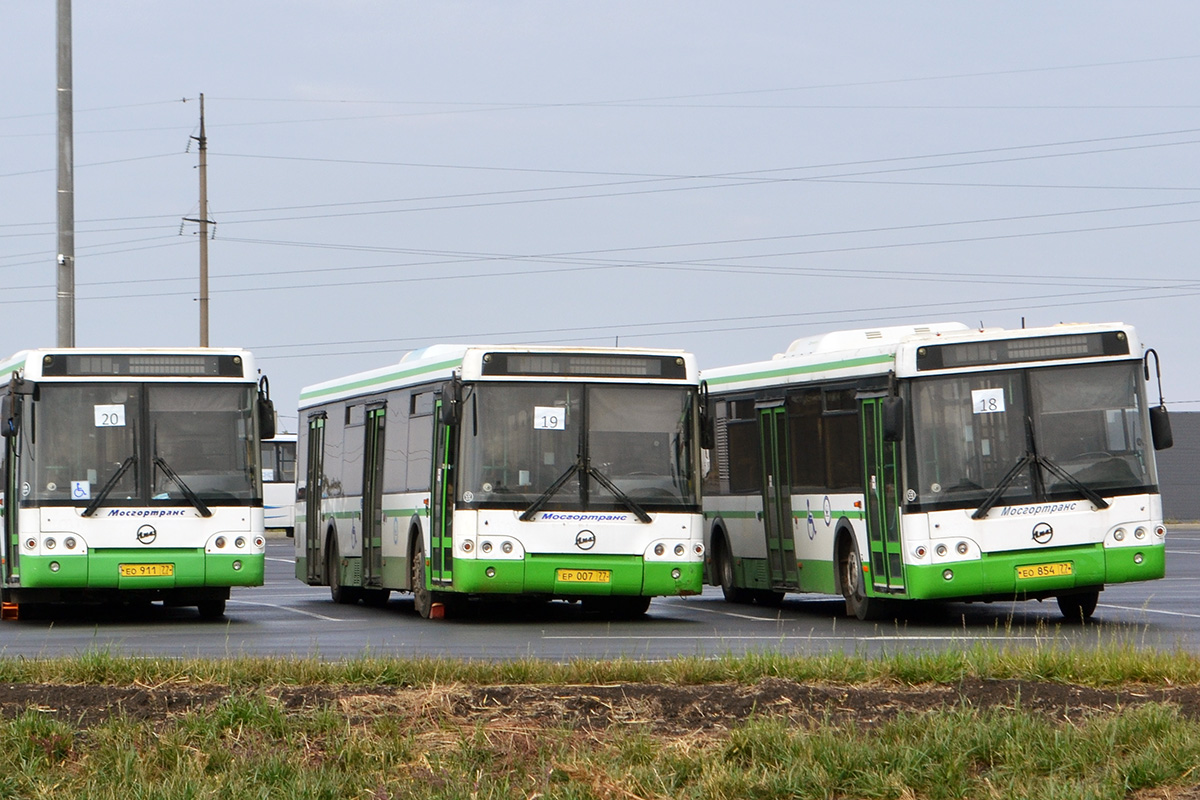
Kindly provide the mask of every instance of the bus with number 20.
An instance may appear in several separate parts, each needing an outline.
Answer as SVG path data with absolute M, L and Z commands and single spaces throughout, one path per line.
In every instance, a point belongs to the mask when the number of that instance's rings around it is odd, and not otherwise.
M 264 379 L 258 380 L 252 355 L 240 349 L 186 348 L 182 349 L 46 349 L 21 351 L 0 365 L 7 384 L 0 395 L 0 423 L 4 452 L 0 467 L 3 494 L 2 581 L 0 587 L 7 612 L 31 603 L 139 603 L 160 601 L 167 605 L 196 606 L 203 618 L 223 617 L 231 586 L 261 586 L 264 576 L 264 535 L 259 441 L 273 433 L 274 413 Z

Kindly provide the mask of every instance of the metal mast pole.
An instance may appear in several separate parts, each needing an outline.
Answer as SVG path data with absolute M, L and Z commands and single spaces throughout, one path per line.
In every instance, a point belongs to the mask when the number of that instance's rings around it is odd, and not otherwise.
M 200 93 L 199 161 L 199 211 L 200 267 L 199 297 L 200 311 L 200 346 L 205 347 L 209 346 L 209 301 L 208 278 L 208 215 L 207 202 L 206 151 L 207 147 L 204 114 L 204 94 Z
M 58 233 L 57 264 L 57 345 L 63 347 L 75 347 L 75 321 L 74 317 L 75 279 L 73 149 L 72 45 L 71 34 L 71 0 L 57 0 L 57 124 L 58 138 L 57 229 Z

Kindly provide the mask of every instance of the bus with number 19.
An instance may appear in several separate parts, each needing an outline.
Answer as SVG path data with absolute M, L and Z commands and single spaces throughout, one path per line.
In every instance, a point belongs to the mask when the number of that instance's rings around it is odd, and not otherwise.
M 301 391 L 295 548 L 297 578 L 313 585 L 328 585 L 334 602 L 384 604 L 392 591 L 413 592 L 415 609 L 425 619 L 455 612 L 470 596 L 570 599 L 609 616 L 634 617 L 644 614 L 653 596 L 699 594 L 703 555 L 699 476 L 700 404 L 697 368 L 690 353 L 662 350 L 438 345 L 406 355 L 398 364 L 310 386 Z

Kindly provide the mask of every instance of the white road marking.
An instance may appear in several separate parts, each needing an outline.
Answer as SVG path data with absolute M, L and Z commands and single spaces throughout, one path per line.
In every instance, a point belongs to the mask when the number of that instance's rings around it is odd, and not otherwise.
M 263 603 L 236 599 L 230 598 L 228 602 L 244 605 L 249 605 L 265 607 L 288 611 L 321 620 L 342 622 L 347 620 L 331 617 L 288 606 L 270 603 Z
M 1188 618 L 1200 619 L 1200 614 L 1162 610 L 1143 607 L 1122 606 L 1110 604 L 1098 604 L 1098 607 L 1119 610 L 1160 614 Z

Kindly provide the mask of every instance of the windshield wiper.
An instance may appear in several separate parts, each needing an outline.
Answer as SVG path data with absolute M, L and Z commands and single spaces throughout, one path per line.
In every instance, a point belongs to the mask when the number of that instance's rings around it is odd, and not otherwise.
M 174 472 L 165 461 L 159 456 L 154 457 L 154 463 L 168 478 L 179 486 L 185 497 L 196 509 L 203 518 L 211 517 L 213 513 L 198 497 L 182 479 L 179 475 Z
M 580 471 L 580 465 L 578 459 L 536 499 L 518 518 L 522 521 L 530 521 L 576 472 Z
M 1037 458 L 1031 453 L 1026 453 L 1001 480 L 971 516 L 971 518 L 976 520 L 984 518 L 995 504 L 999 501 L 1000 497 L 1021 471 Z
M 576 461 L 523 512 L 519 518 L 522 521 L 530 521 L 561 488 L 574 475 L 581 472 L 592 477 L 615 496 L 644 523 L 652 522 L 650 515 L 622 490 L 598 470 L 590 467 L 581 467 L 580 462 Z
M 1032 464 L 1039 466 L 1067 483 L 1077 490 L 1099 510 L 1109 507 L 1109 503 L 1094 490 L 1079 481 L 1063 469 L 1044 456 L 1026 453 L 1001 480 L 981 505 L 976 510 L 970 518 L 977 520 L 984 518 L 1022 469 Z
M 1064 469 L 1043 456 L 1038 456 L 1035 461 L 1045 469 L 1070 485 L 1082 494 L 1099 509 L 1106 509 L 1110 504 L 1094 490 L 1082 483 Z
M 644 523 L 650 523 L 653 519 L 639 505 L 615 484 L 598 470 L 593 468 L 589 468 L 588 472 L 603 486 L 611 492 Z
M 87 517 L 92 515 L 101 505 L 116 485 L 119 480 L 125 473 L 136 461 L 136 455 L 130 454 L 121 464 L 118 469 L 106 482 L 99 493 L 85 509 L 80 516 Z

